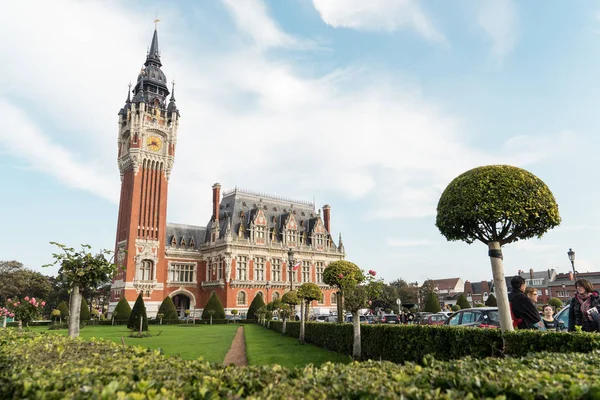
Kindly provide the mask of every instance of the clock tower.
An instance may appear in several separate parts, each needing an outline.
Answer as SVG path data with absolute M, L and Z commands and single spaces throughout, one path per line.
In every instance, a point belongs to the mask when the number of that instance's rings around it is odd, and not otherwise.
M 155 28 L 147 56 L 132 91 L 130 86 L 125 104 L 118 114 L 118 163 L 121 179 L 121 191 L 118 216 L 115 251 L 116 259 L 122 269 L 114 279 L 111 289 L 111 301 L 109 309 L 111 312 L 122 297 L 132 304 L 141 291 L 149 313 L 155 312 L 166 294 L 164 286 L 167 270 L 165 258 L 166 222 L 168 182 L 174 159 L 179 119 L 179 111 L 175 105 L 174 88 L 169 93 L 166 77 L 162 70 L 157 33 Z

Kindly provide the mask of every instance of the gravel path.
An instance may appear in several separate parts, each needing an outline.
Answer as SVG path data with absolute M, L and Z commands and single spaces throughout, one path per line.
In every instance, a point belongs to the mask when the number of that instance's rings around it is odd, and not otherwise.
M 244 366 L 248 364 L 246 354 L 246 347 L 245 342 L 244 331 L 243 326 L 239 327 L 235 336 L 232 343 L 231 347 L 225 357 L 223 364 L 226 365 L 233 364 L 237 366 Z

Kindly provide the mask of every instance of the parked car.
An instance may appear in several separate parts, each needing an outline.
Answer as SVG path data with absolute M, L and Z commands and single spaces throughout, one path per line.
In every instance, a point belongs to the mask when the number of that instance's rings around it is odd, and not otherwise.
M 380 323 L 391 324 L 398 324 L 401 322 L 400 321 L 397 315 L 391 314 L 385 314 L 387 315 L 383 315 L 380 320 Z
M 555 316 L 554 316 L 557 321 L 558 319 L 559 325 L 559 330 L 563 332 L 567 332 L 568 331 L 569 319 L 569 306 L 567 305 L 557 312 Z
M 422 325 L 439 325 L 444 324 L 447 319 L 449 318 L 445 316 L 446 315 L 439 313 L 441 314 L 435 314 L 425 315 L 419 320 L 419 324 Z
M 414 318 L 411 323 L 417 325 L 422 323 L 420 322 L 427 316 L 432 315 L 432 313 L 430 312 L 418 312 L 414 314 Z
M 313 322 L 327 322 L 327 317 L 328 319 L 329 315 L 317 315 L 315 316 L 314 316 L 310 319 L 312 323 Z
M 367 324 L 369 323 L 367 317 L 363 315 L 361 315 L 359 316 L 360 320 L 360 323 L 364 323 Z M 353 321 L 353 316 L 347 316 L 345 322 L 350 323 L 354 322 Z
M 337 315 L 331 315 L 326 317 L 325 322 L 330 322 L 337 323 L 338 321 Z
M 464 326 L 486 328 L 500 328 L 500 319 L 497 307 L 478 307 L 476 308 L 471 308 L 460 310 L 453 314 L 445 321 L 445 325 L 454 326 Z

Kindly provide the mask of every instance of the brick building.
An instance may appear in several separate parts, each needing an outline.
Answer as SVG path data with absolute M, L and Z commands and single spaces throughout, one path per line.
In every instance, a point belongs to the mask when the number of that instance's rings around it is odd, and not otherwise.
M 174 84 L 170 92 L 162 69 L 156 29 L 144 65 L 133 88 L 129 90 L 124 107 L 119 111 L 118 160 L 121 177 L 121 192 L 116 235 L 115 255 L 123 269 L 114 279 L 111 289 L 110 313 L 123 296 L 132 306 L 139 293 L 143 294 L 149 316 L 155 314 L 165 296 L 171 296 L 181 316 L 186 309 L 199 316 L 211 293 L 217 293 L 227 312 L 237 308 L 243 315 L 256 295 L 263 295 L 265 303 L 281 296 L 289 289 L 291 279 L 295 288 L 305 282 L 313 282 L 320 286 L 324 294 L 323 300 L 312 305 L 321 311 L 336 308 L 334 290 L 322 282 L 323 271 L 330 262 L 343 259 L 345 252 L 341 237 L 335 244 L 331 235 L 331 207 L 324 204 L 322 213 L 311 203 L 235 189 L 221 194 L 221 185 L 217 183 L 212 188 L 212 214 L 206 226 L 166 223 L 169 177 L 174 163 L 180 114 L 174 95 Z M 295 271 L 287 261 L 290 248 L 293 252 Z

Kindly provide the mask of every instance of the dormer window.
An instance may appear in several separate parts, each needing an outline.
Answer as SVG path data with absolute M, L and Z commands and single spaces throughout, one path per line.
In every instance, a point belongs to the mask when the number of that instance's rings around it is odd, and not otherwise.
M 193 237 L 190 237 L 189 240 L 189 247 L 191 248 L 195 248 L 195 243 Z
M 177 243 L 177 240 L 175 235 L 173 235 L 171 241 L 171 247 L 176 247 Z
M 184 237 L 182 237 L 181 240 L 180 245 L 181 247 L 185 247 L 186 246 L 186 242 Z

